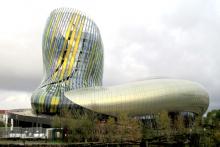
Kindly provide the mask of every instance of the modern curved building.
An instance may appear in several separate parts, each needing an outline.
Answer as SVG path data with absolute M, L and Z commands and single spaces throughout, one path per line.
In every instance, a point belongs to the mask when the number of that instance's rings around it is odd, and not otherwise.
M 201 114 L 205 112 L 208 106 L 208 95 L 202 87 L 196 83 L 189 81 L 184 80 L 168 79 L 153 79 L 149 80 L 131 83 L 116 86 L 108 87 L 93 87 L 66 92 L 64 95 L 76 104 L 88 109 L 96 112 L 113 116 L 117 116 L 119 112 L 120 113 L 125 113 L 131 116 L 144 116 L 148 114 L 154 114 L 165 110 L 169 112 L 192 112 L 197 114 Z
M 103 66 L 103 47 L 101 38 L 98 27 L 96 25 L 91 19 L 84 14 L 76 10 L 72 9 L 67 9 L 61 8 L 53 11 L 48 19 L 44 32 L 43 37 L 43 52 L 44 76 L 41 84 L 35 92 L 33 93 L 31 101 L 32 101 L 32 106 L 37 113 L 57 113 L 61 107 L 68 107 L 74 103 L 65 97 L 64 96 L 64 92 L 70 90 L 88 87 L 98 86 L 102 86 Z
M 36 113 L 54 114 L 58 113 L 61 108 L 67 107 L 71 109 L 83 109 L 106 115 L 116 116 L 120 113 L 126 113 L 131 116 L 142 116 L 154 113 L 157 113 L 163 110 L 170 112 L 192 112 L 198 114 L 202 114 L 207 110 L 209 103 L 209 96 L 202 86 L 194 82 L 183 80 L 165 78 L 144 80 L 111 87 L 102 87 L 103 65 L 103 46 L 99 30 L 97 26 L 89 17 L 77 10 L 65 8 L 61 8 L 53 11 L 48 19 L 46 27 L 44 31 L 43 40 L 43 52 L 44 74 L 42 82 L 32 95 L 32 106 Z

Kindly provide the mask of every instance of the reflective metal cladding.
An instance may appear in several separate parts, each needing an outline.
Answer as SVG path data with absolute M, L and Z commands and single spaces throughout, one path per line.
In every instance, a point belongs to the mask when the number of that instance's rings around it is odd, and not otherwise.
M 74 9 L 64 8 L 60 8 L 52 11 L 49 17 L 44 31 L 43 40 L 43 53 L 44 75 L 42 82 L 38 88 L 34 92 L 31 100 L 33 109 L 38 113 L 46 113 L 53 114 L 59 112 L 60 108 L 65 107 L 70 107 L 77 110 L 77 106 L 93 111 L 104 114 L 116 116 L 119 113 L 126 113 L 132 116 L 137 116 L 160 112 L 160 111 L 165 110 L 172 112 L 193 112 L 198 114 L 202 114 L 207 110 L 209 103 L 209 98 L 207 93 L 202 86 L 194 82 L 184 80 L 172 79 L 151 79 L 110 87 L 102 87 L 103 65 L 103 47 L 100 33 L 96 24 L 87 16 L 83 13 Z
M 141 116 L 153 113 L 157 113 L 163 110 L 167 110 L 169 112 L 193 112 L 199 114 L 203 113 L 206 111 L 209 102 L 208 95 L 202 87 L 196 83 L 189 81 L 184 80 L 168 79 L 154 79 L 115 86 L 109 87 L 91 87 L 89 88 L 70 91 L 65 93 L 65 96 L 72 100 L 75 103 L 86 108 L 94 111 L 100 113 L 115 116 L 119 113 L 125 113 L 132 116 Z

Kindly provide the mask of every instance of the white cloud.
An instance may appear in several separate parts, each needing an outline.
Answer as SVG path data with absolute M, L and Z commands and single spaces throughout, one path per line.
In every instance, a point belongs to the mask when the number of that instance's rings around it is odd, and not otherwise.
M 4 110 L 17 109 L 22 109 L 31 108 L 31 104 L 30 99 L 31 93 L 29 92 L 22 91 L 0 90 L 0 110 Z

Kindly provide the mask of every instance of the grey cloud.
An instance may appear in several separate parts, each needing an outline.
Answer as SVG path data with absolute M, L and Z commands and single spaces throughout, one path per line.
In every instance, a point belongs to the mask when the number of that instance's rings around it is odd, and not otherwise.
M 219 80 L 220 70 L 219 66 L 220 60 L 220 44 L 219 40 L 220 36 L 220 15 L 219 6 L 216 1 L 203 1 L 197 0 L 188 2 L 186 1 L 160 1 L 164 6 L 159 7 L 157 2 L 152 4 L 141 0 L 139 4 L 135 1 L 117 1 L 118 6 L 112 9 L 116 2 L 107 2 L 95 1 L 96 5 L 98 3 L 102 6 L 96 7 L 90 7 L 94 2 L 76 2 L 68 1 L 66 5 L 77 8 L 81 8 L 86 12 L 94 17 L 100 29 L 103 39 L 105 49 L 104 72 L 103 85 L 114 85 L 126 82 L 157 76 L 179 78 L 195 81 L 200 83 L 206 88 L 210 95 L 210 109 L 220 107 L 219 93 L 220 84 Z M 7 16 L 1 25 L 9 27 L 11 29 L 0 29 L 0 89 L 32 91 L 38 86 L 41 81 L 42 75 L 42 66 L 41 39 L 46 19 L 50 12 L 53 8 L 63 6 L 62 1 L 52 2 L 54 1 L 47 2 L 41 1 L 39 4 L 30 2 L 26 3 L 31 8 L 23 8 L 24 12 L 18 12 L 19 15 L 12 13 Z M 11 24 L 9 18 L 16 16 L 16 23 Z M 24 2 L 18 5 L 20 6 L 25 3 Z
M 220 16 L 215 14 L 215 10 L 209 10 L 215 6 L 213 6 L 214 3 L 201 3 L 197 1 L 195 4 L 187 3 L 181 4 L 173 12 L 165 15 L 162 15 L 160 20 L 161 26 L 152 29 L 150 26 L 129 24 L 120 28 L 117 44 L 114 49 L 110 51 L 119 53 L 110 58 L 114 58 L 110 65 L 107 64 L 104 82 L 112 84 L 108 81 L 125 81 L 130 78 L 131 80 L 142 79 L 146 77 L 162 76 L 192 80 L 202 84 L 207 90 L 210 96 L 210 109 L 215 108 L 220 108 L 220 103 L 219 98 L 220 94 L 219 90 L 220 86 L 219 76 L 220 74 L 220 70 L 219 66 L 220 60 L 219 56 L 220 52 L 219 48 L 220 46 L 218 38 L 220 33 L 219 24 Z M 130 61 L 125 67 L 126 61 Z M 115 71 L 117 71 L 117 76 L 114 75 Z M 115 67 L 111 65 L 115 63 Z M 126 74 L 130 72 L 130 75 Z M 129 60 L 125 59 L 129 58 Z
M 12 75 L 2 76 L 0 75 L 1 76 L 0 89 L 5 90 L 25 91 L 29 91 L 30 92 L 35 90 L 39 85 L 41 81 L 41 77 L 39 77 L 33 76 L 33 77 L 30 75 L 26 77 L 17 77 Z

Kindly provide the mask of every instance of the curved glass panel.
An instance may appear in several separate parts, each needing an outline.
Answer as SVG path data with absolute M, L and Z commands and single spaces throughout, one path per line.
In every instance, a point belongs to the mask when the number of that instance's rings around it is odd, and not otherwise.
M 97 86 L 102 86 L 103 60 L 103 47 L 101 38 L 98 27 L 96 25 L 91 19 L 81 12 L 73 9 L 63 8 L 55 9 L 50 15 L 47 21 L 43 36 L 42 49 L 43 53 L 44 74 L 42 83 L 37 90 L 33 93 L 32 98 L 32 106 L 36 112 L 43 113 L 56 113 L 60 107 L 64 106 L 69 104 L 68 100 L 65 99 L 64 94 L 65 91 L 86 87 Z

